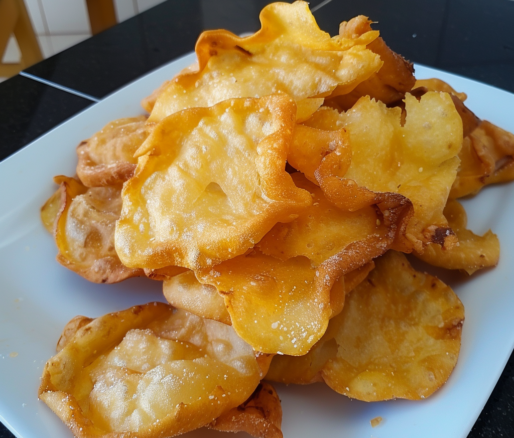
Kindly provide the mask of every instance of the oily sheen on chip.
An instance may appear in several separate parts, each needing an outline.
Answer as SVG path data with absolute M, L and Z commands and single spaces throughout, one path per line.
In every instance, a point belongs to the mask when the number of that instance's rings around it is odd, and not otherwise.
M 39 396 L 79 438 L 95 436 L 124 437 L 143 437 L 174 436 L 209 424 L 224 413 L 246 401 L 258 386 L 263 371 L 251 347 L 239 338 L 231 327 L 215 321 L 205 320 L 161 303 L 151 303 L 97 318 L 79 329 L 56 356 L 48 361 L 44 369 Z
M 273 3 L 265 7 L 260 14 L 261 29 L 250 37 L 242 38 L 225 30 L 205 31 L 198 40 L 195 49 L 198 59 L 198 69 L 186 71 L 176 77 L 162 89 L 149 118 L 150 123 L 159 122 L 167 116 L 183 109 L 198 107 L 209 107 L 227 99 L 243 97 L 258 97 L 280 93 L 287 94 L 298 103 L 298 120 L 307 119 L 323 102 L 324 97 L 348 93 L 382 67 L 380 57 L 365 47 L 379 36 L 377 31 L 369 31 L 357 38 L 332 37 L 320 30 L 305 1 L 298 1 L 292 4 L 284 3 Z
M 338 35 L 331 37 L 319 28 L 305 1 L 269 4 L 260 12 L 261 30 L 244 39 L 224 30 L 204 31 L 195 47 L 198 61 L 172 77 L 141 102 L 150 115 L 115 119 L 78 146 L 77 178 L 55 177 L 60 187 L 43 206 L 40 217 L 57 242 L 59 262 L 92 282 L 111 283 L 142 275 L 163 283 L 164 298 L 172 305 L 152 303 L 94 318 L 77 315 L 66 325 L 57 345 L 58 354 L 47 362 L 38 395 L 78 437 L 147 438 L 174 436 L 204 426 L 218 431 L 245 432 L 259 438 L 281 438 L 282 410 L 277 392 L 262 378 L 298 385 L 321 381 L 345 396 L 370 402 L 399 398 L 418 400 L 430 396 L 448 379 L 458 359 L 465 310 L 452 289 L 433 276 L 414 270 L 401 252 L 412 253 L 431 264 L 469 272 L 496 265 L 499 258 L 499 239 L 490 231 L 481 237 L 467 229 L 465 210 L 454 198 L 477 193 L 484 185 L 513 179 L 513 135 L 479 118 L 464 104 L 467 95 L 436 79 L 416 81 L 412 64 L 390 49 L 365 15 L 341 23 Z
M 291 221 L 312 202 L 309 193 L 296 187 L 285 169 L 287 154 L 293 136 L 296 108 L 295 102 L 283 94 L 257 99 L 232 99 L 208 108 L 195 108 L 171 115 L 158 124 L 137 153 L 140 157 L 135 175 L 124 185 L 122 214 L 116 228 L 116 250 L 125 266 L 155 269 L 174 265 L 194 269 L 208 267 L 241 254 L 254 246 L 275 223 Z
M 403 254 L 391 251 L 376 261 L 377 267 L 369 274 L 367 279 L 355 288 L 347 298 L 343 312 L 332 320 L 326 334 L 307 356 L 296 358 L 281 356 L 274 359 L 267 378 L 288 383 L 308 384 L 317 381 L 323 381 L 334 390 L 349 397 L 365 401 L 378 401 L 400 398 L 416 400 L 428 397 L 446 381 L 456 364 L 460 347 L 462 325 L 464 318 L 464 309 L 461 302 L 451 289 L 435 277 L 415 271 L 410 265 Z

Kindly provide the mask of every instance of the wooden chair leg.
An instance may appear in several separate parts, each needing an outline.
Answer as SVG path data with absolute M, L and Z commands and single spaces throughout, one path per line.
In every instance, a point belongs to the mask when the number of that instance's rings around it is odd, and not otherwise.
M 15 25 L 18 19 L 19 15 L 19 11 L 16 4 L 15 0 L 0 0 L 0 64 L 2 60 L 10 38 L 13 33 Z
M 25 5 L 23 0 L 17 0 L 19 11 L 19 16 L 14 30 L 14 34 L 18 43 L 20 50 L 22 59 L 21 62 L 24 69 L 44 59 L 41 51 L 34 31 Z
M 27 11 L 23 0 L 0 0 L 0 76 L 5 77 L 13 76 L 23 69 L 28 67 L 42 60 L 43 57 Z M 14 34 L 21 52 L 21 63 L 15 63 L 5 64 L 1 62 L 3 58 L 9 39 Z
M 113 0 L 86 0 L 92 33 L 94 35 L 103 31 L 117 24 L 117 22 Z

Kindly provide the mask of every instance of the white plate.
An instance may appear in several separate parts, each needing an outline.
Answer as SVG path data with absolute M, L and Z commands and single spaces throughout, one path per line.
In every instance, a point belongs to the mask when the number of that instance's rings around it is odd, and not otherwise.
M 51 178 L 58 174 L 74 175 L 76 162 L 75 146 L 114 119 L 142 113 L 138 101 L 195 59 L 192 54 L 175 61 L 136 81 L 56 128 L 0 164 L 0 419 L 18 438 L 64 438 L 72 435 L 36 396 L 39 379 L 45 361 L 53 355 L 56 342 L 65 323 L 77 314 L 96 316 L 154 300 L 163 300 L 159 283 L 143 279 L 132 279 L 117 285 L 94 285 L 60 266 L 54 259 L 56 250 L 53 240 L 40 223 L 39 208 L 55 189 Z M 514 234 L 511 228 L 514 204 L 508 202 L 513 196 L 514 184 L 487 188 L 476 198 L 466 202 L 471 229 L 481 234 L 491 227 L 500 237 L 502 252 L 499 267 L 477 275 L 472 281 L 452 284 L 467 308 L 459 362 L 448 383 L 430 399 L 420 402 L 400 401 L 370 404 L 346 399 L 320 384 L 304 387 L 278 386 L 284 410 L 283 430 L 286 438 L 310 438 L 317 435 L 324 436 L 394 438 L 466 437 L 492 391 L 514 346 L 514 327 L 512 323 L 514 271 Z M 514 105 L 514 95 L 464 78 L 418 66 L 418 78 L 439 77 L 470 96 L 467 105 L 480 116 L 514 132 L 514 122 L 511 116 Z M 224 436 L 219 433 L 202 430 L 188 434 L 187 437 Z M 373 429 L 369 423 L 376 415 L 384 418 L 383 424 Z

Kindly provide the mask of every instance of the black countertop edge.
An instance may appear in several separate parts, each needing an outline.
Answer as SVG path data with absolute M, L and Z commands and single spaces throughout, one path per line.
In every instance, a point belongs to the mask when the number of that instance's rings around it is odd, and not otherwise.
M 94 102 L 27 78 L 18 75 L 0 83 L 0 102 L 9 103 L 0 105 L 0 139 L 0 160 L 3 160 L 64 121 L 90 106 Z
M 514 2 L 506 0 L 400 0 L 386 3 L 382 0 L 361 0 L 357 2 L 334 0 L 313 13 L 321 28 L 335 35 L 338 31 L 339 23 L 362 13 L 377 22 L 375 26 L 390 46 L 409 60 L 428 66 L 451 72 L 514 92 L 514 36 L 511 24 L 514 20 Z M 26 70 L 27 73 L 98 98 L 102 98 L 130 82 L 174 59 L 192 51 L 198 36 L 205 29 L 226 28 L 236 33 L 255 31 L 260 27 L 258 13 L 269 0 L 218 0 L 214 3 L 208 0 L 169 0 Z

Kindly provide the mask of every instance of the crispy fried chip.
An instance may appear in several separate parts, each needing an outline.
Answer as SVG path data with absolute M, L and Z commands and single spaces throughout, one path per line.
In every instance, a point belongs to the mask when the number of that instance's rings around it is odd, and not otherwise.
M 236 332 L 258 351 L 296 355 L 306 354 L 311 346 L 323 335 L 330 317 L 341 311 L 344 304 L 344 279 L 338 280 L 343 276 L 363 266 L 386 251 L 393 244 L 395 233 L 395 210 L 390 215 L 391 227 L 384 220 L 376 208 L 368 207 L 356 212 L 343 212 L 325 199 L 320 188 L 310 182 L 299 172 L 291 176 L 297 186 L 308 191 L 311 195 L 314 204 L 299 214 L 298 218 L 287 224 L 277 224 L 257 245 L 258 250 L 224 262 L 214 267 L 195 271 L 200 282 L 213 285 L 224 295 L 225 303 Z
M 255 350 L 271 354 L 280 354 L 299 355 L 306 354 L 314 343 L 319 340 L 325 331 L 331 314 L 330 301 L 330 292 L 335 280 L 326 281 L 323 277 L 316 275 L 317 271 L 306 257 L 296 257 L 281 261 L 254 250 L 249 254 L 240 256 L 213 267 L 195 272 L 200 282 L 211 284 L 224 294 L 225 304 L 230 315 L 233 327 L 240 337 L 253 346 Z
M 79 315 L 71 319 L 65 326 L 56 346 L 56 351 L 59 352 L 71 341 L 77 331 L 81 328 L 93 321 L 94 319 Z
M 330 304 L 332 312 L 331 317 L 332 319 L 341 312 L 344 306 L 346 295 L 365 279 L 369 273 L 375 266 L 373 261 L 370 261 L 363 266 L 356 269 L 340 277 L 340 278 L 334 285 L 331 290 L 330 299 Z
M 90 187 L 110 186 L 123 183 L 133 175 L 137 162 L 134 154 L 148 136 L 145 125 L 146 116 L 119 119 L 111 122 L 87 141 L 81 142 L 77 149 L 78 161 L 77 174 L 84 185 Z
M 369 236 L 375 242 L 369 242 L 368 248 L 372 247 L 381 248 L 381 252 L 377 252 L 374 256 L 383 254 L 394 241 L 395 247 L 401 249 L 409 249 L 408 243 L 404 237 L 407 225 L 413 213 L 412 202 L 405 197 L 395 193 L 375 193 L 364 187 L 360 187 L 352 180 L 343 178 L 350 166 L 352 153 L 349 143 L 348 135 L 345 130 L 337 128 L 340 116 L 336 110 L 325 108 L 313 116 L 308 123 L 322 128 L 298 125 L 295 130 L 293 145 L 289 152 L 288 161 L 292 166 L 303 172 L 308 179 L 320 185 L 325 197 L 330 201 L 326 207 L 333 212 L 333 206 L 337 206 L 341 210 L 351 212 L 368 209 L 374 206 L 376 216 L 375 220 L 378 225 L 383 225 L 382 229 L 388 230 L 387 236 L 383 235 L 379 245 L 375 237 Z
M 175 276 L 183 273 L 189 270 L 186 268 L 174 266 L 168 266 L 163 268 L 157 269 L 144 269 L 144 272 L 147 277 L 153 280 L 160 281 L 164 281 L 169 279 Z
M 455 96 L 463 102 L 467 99 L 467 94 L 460 92 L 458 92 L 454 89 L 447 83 L 439 79 L 435 78 L 429 78 L 431 79 L 416 80 L 414 87 L 415 88 L 423 87 L 429 89 L 427 90 L 445 92 Z
M 450 248 L 457 241 L 449 228 L 443 212 L 450 188 L 455 178 L 459 163 L 458 154 L 462 144 L 462 122 L 449 94 L 430 92 L 422 96 L 420 101 L 410 94 L 405 95 L 407 118 L 405 124 L 401 126 L 401 108 L 388 108 L 380 102 L 373 101 L 366 97 L 361 98 L 350 111 L 340 114 L 331 108 L 322 108 L 304 124 L 317 129 L 347 129 L 352 153 L 351 164 L 342 179 L 340 169 L 346 167 L 346 157 L 342 166 L 340 157 L 336 154 L 328 154 L 323 160 L 315 176 L 328 199 L 341 208 L 355 210 L 365 205 L 377 204 L 377 197 L 380 193 L 390 200 L 392 194 L 399 194 L 412 201 L 414 213 L 408 222 L 404 240 L 398 247 L 405 251 L 416 249 L 420 253 L 429 242 L 439 242 Z
M 514 180 L 514 135 L 487 121 L 482 121 L 467 108 L 463 103 L 466 98 L 466 94 L 456 92 L 452 87 L 443 81 L 436 79 L 416 81 L 416 86 L 422 86 L 429 90 L 446 91 L 451 94 L 457 110 L 463 121 L 463 131 L 464 139 L 462 148 L 459 154 L 461 162 L 457 176 L 450 193 L 450 198 L 458 198 L 478 193 L 486 185 Z
M 377 31 L 367 32 L 357 38 L 332 37 L 320 30 L 305 1 L 298 1 L 292 4 L 274 3 L 264 8 L 260 14 L 261 30 L 249 37 L 241 38 L 225 30 L 206 31 L 200 36 L 195 48 L 199 63 L 198 71 L 179 75 L 160 93 L 148 122 L 158 122 L 167 116 L 183 109 L 195 107 L 208 107 L 230 98 L 247 97 L 259 97 L 277 93 L 287 93 L 297 102 L 299 119 L 305 119 L 310 114 L 304 105 L 311 108 L 312 112 L 316 109 L 313 103 L 305 102 L 310 98 L 322 98 L 329 95 L 338 95 L 348 93 L 378 70 L 382 64 L 379 56 L 364 47 L 379 36 Z
M 487 121 L 482 121 L 479 126 L 464 139 L 463 148 L 460 155 L 461 159 L 461 166 L 456 180 L 449 195 L 453 198 L 457 198 L 478 193 L 486 185 L 514 180 L 514 135 Z
M 462 304 L 450 288 L 436 278 L 416 271 L 411 267 L 403 254 L 391 251 L 376 261 L 377 268 L 349 295 L 343 312 L 331 321 L 325 335 L 307 356 L 297 358 L 275 357 L 266 378 L 287 383 L 310 383 L 323 380 L 334 390 L 349 397 L 367 401 L 377 401 L 399 398 L 418 400 L 429 396 L 447 380 L 457 361 L 459 352 L 464 311 Z
M 370 50 L 374 53 L 378 54 L 383 62 L 382 68 L 368 79 L 359 84 L 354 90 L 347 94 L 343 95 L 327 100 L 327 105 L 335 107 L 340 110 L 346 110 L 352 107 L 358 100 L 361 96 L 369 96 L 386 104 L 390 104 L 402 100 L 407 92 L 411 90 L 415 83 L 414 70 L 413 65 L 401 56 L 390 49 L 380 36 L 366 46 Z M 357 39 L 371 31 L 371 26 L 372 22 L 365 16 L 358 16 L 347 22 L 341 22 L 339 34 L 341 38 L 348 39 Z
M 224 413 L 243 403 L 252 395 L 261 377 L 261 370 L 252 349 L 236 335 L 231 327 L 214 321 L 205 320 L 182 311 L 174 311 L 172 307 L 161 303 L 152 303 L 99 317 L 80 329 L 62 350 L 46 364 L 38 396 L 62 419 L 76 437 L 106 436 L 145 437 L 174 436 L 207 425 Z
M 207 284 L 203 284 L 198 281 L 192 271 L 188 271 L 172 278 L 164 280 L 163 289 L 164 295 L 167 301 L 176 308 L 182 309 L 199 316 L 203 318 L 212 319 L 227 324 L 231 324 L 231 318 L 225 306 L 225 302 L 222 294 L 218 293 L 216 287 Z M 364 279 L 374 266 L 373 261 L 358 269 L 340 277 L 340 279 L 334 283 L 330 292 L 330 305 L 333 317 L 341 311 L 344 305 L 345 295 Z
M 478 127 L 481 121 L 470 109 L 465 106 L 464 102 L 467 98 L 466 94 L 455 91 L 450 85 L 439 79 L 428 79 L 426 80 L 420 80 L 416 81 L 416 88 L 411 92 L 419 97 L 420 97 L 428 91 L 433 91 L 446 92 L 451 96 L 457 111 L 461 117 L 463 125 L 463 136 L 466 137 L 474 130 Z M 459 156 L 462 160 L 463 147 Z
M 116 228 L 116 249 L 121 259 L 127 266 L 157 269 L 172 265 L 193 269 L 209 266 L 243 253 L 254 245 L 278 222 L 289 222 L 312 202 L 309 193 L 295 186 L 285 167 L 287 152 L 292 141 L 295 109 L 294 102 L 283 94 L 259 99 L 236 99 L 223 102 L 211 108 L 195 108 L 172 115 L 159 124 L 138 152 L 141 156 L 135 175 L 124 185 L 122 214 Z
M 207 319 L 212 319 L 227 324 L 231 324 L 230 316 L 225 307 L 224 300 L 215 287 L 207 284 L 203 284 L 198 281 L 192 271 L 188 271 L 164 281 L 163 286 L 164 295 L 167 301 L 176 308 L 183 309 L 189 312 Z
M 449 224 L 456 234 L 459 241 L 459 245 L 447 250 L 443 250 L 439 245 L 435 244 L 429 245 L 422 255 L 416 254 L 418 258 L 432 265 L 448 269 L 460 269 L 465 271 L 470 275 L 476 271 L 483 268 L 495 266 L 498 262 L 500 254 L 500 243 L 497 236 L 489 230 L 483 236 L 479 236 L 467 229 L 467 217 L 466 212 L 462 205 L 456 200 L 449 200 L 444 210 L 444 213 L 448 220 Z
M 167 88 L 171 81 L 165 81 L 161 86 L 154 90 L 151 95 L 148 96 L 141 101 L 141 106 L 149 113 L 151 113 L 156 102 L 161 93 Z M 175 75 L 173 79 L 178 76 L 182 74 L 186 74 L 190 72 L 196 72 L 198 69 L 198 62 L 194 62 L 194 63 L 181 70 L 178 74 Z
M 62 193 L 59 188 L 45 203 L 41 209 L 40 216 L 43 224 L 48 232 L 52 234 L 54 233 L 55 225 L 56 220 L 62 207 L 61 203 L 62 201 Z
M 128 268 L 121 263 L 114 248 L 114 231 L 116 221 L 119 217 L 121 209 L 121 187 L 107 187 L 87 188 L 73 178 L 60 176 L 55 178 L 56 183 L 60 184 L 61 206 L 55 227 L 55 239 L 59 252 L 57 259 L 59 263 L 90 281 L 97 283 L 115 283 L 131 277 L 143 275 L 143 270 Z
M 316 382 L 322 382 L 320 371 L 328 360 L 336 356 L 337 352 L 337 345 L 334 338 L 337 333 L 337 325 L 329 323 L 327 330 L 323 336 L 310 350 L 305 356 L 290 356 L 286 355 L 274 356 L 269 369 L 266 379 L 288 384 L 308 384 Z M 346 296 L 365 279 L 369 273 L 375 266 L 374 262 L 370 262 L 362 267 L 349 273 L 344 276 L 345 290 L 340 305 L 334 295 L 334 287 L 331 293 L 331 307 L 333 312 L 332 317 L 337 316 L 343 308 Z
M 322 381 L 321 372 L 328 360 L 336 357 L 338 348 L 335 338 L 337 334 L 337 330 L 340 324 L 335 324 L 332 319 L 325 333 L 321 339 L 316 343 L 306 355 L 302 356 L 292 356 L 286 355 L 274 356 L 270 368 L 264 379 L 287 384 L 297 384 L 304 385 Z M 340 320 L 336 316 L 335 320 Z
M 376 262 L 377 267 L 371 272 L 369 277 L 350 294 L 342 313 L 334 319 L 334 325 L 340 324 L 335 339 L 338 345 L 337 356 L 329 360 L 322 370 L 322 377 L 331 388 L 352 398 L 367 401 L 376 401 L 396 398 L 419 399 L 428 397 L 446 381 L 456 364 L 460 348 L 461 329 L 464 318 L 464 310 L 461 302 L 451 289 L 435 277 L 415 271 L 401 253 L 390 252 Z
M 313 203 L 301 213 L 297 219 L 286 224 L 282 223 L 277 224 L 257 245 L 260 251 L 281 260 L 302 256 L 308 257 L 317 268 L 332 257 L 337 257 L 339 253 L 353 243 L 367 240 L 374 235 L 377 242 L 386 239 L 388 230 L 384 226 L 376 209 L 370 206 L 361 209 L 355 212 L 350 212 L 339 209 L 327 200 L 320 188 L 306 179 L 301 173 L 296 173 L 291 176 L 297 187 L 307 190 L 311 194 Z M 370 246 L 370 255 L 366 262 L 386 251 L 375 252 L 375 240 Z
M 261 382 L 253 394 L 246 402 L 222 415 L 212 422 L 208 427 L 215 430 L 230 432 L 245 432 L 257 438 L 282 438 L 281 426 L 282 420 L 282 410 L 280 400 L 273 386 L 265 382 Z

